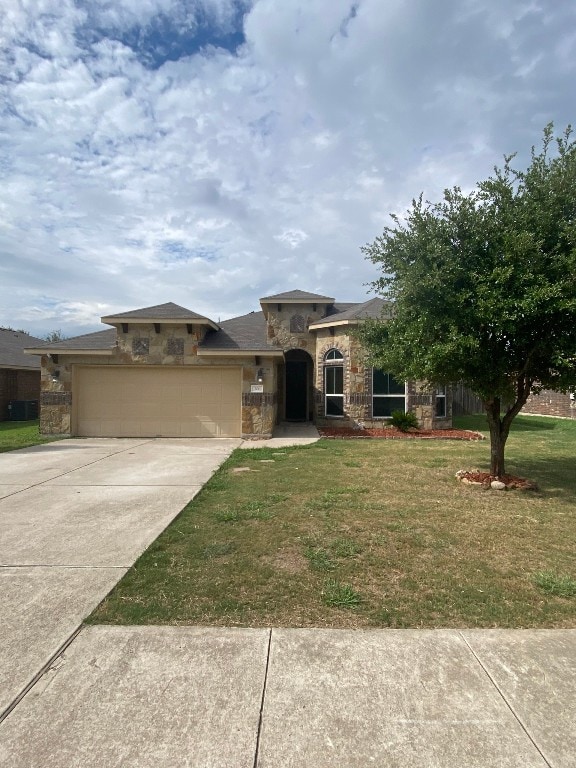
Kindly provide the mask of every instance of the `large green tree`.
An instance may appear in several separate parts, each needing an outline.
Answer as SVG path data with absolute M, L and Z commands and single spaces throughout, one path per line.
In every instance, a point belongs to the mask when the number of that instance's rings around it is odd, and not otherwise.
M 532 149 L 531 162 L 524 172 L 512 168 L 514 155 L 504 157 L 504 165 L 468 194 L 457 187 L 445 191 L 440 203 L 425 202 L 420 195 L 402 219 L 392 215 L 394 225 L 363 250 L 383 274 L 373 285 L 380 294 L 395 303 L 391 321 L 369 321 L 359 330 L 373 363 L 399 377 L 423 380 L 431 386 L 461 381 L 481 398 L 487 414 L 491 441 L 491 474 L 498 476 L 505 474 L 505 446 L 512 422 L 531 393 L 547 388 L 565 392 L 576 384 L 576 146 L 570 128 L 557 137 L 551 124 L 545 128 L 541 150 Z

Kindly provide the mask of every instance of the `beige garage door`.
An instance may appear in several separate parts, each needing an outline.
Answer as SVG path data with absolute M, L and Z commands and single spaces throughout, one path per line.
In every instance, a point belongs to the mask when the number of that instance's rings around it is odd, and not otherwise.
M 241 368 L 148 368 L 94 366 L 77 368 L 75 376 L 73 398 L 75 405 L 75 434 L 82 436 L 109 437 L 231 437 L 241 435 Z

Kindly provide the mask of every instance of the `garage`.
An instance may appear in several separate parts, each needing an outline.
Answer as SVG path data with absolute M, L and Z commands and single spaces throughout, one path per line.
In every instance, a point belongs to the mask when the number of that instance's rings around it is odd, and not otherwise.
M 75 366 L 73 388 L 75 435 L 89 437 L 237 437 L 241 435 L 241 367 L 192 367 L 188 368 L 109 366 Z

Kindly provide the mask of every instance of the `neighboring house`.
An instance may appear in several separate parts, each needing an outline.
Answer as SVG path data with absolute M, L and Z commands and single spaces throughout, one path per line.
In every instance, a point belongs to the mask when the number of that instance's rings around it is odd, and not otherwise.
M 539 394 L 530 396 L 521 412 L 531 415 L 542 415 L 569 418 L 576 418 L 576 402 L 573 394 L 557 392 L 550 390 L 543 390 Z
M 338 303 L 330 297 L 295 290 L 260 299 L 261 310 L 219 323 L 172 303 L 102 317 L 110 329 L 26 350 L 42 356 L 41 431 L 82 436 L 268 437 L 280 421 L 311 421 L 318 425 L 381 426 L 395 409 L 414 411 L 422 427 L 451 427 L 451 400 L 444 389 L 428 392 L 411 382 L 396 382 L 392 376 L 366 365 L 364 351 L 350 331 L 367 317 L 380 317 L 387 307 L 384 301 L 376 298 L 362 303 Z
M 0 328 L 0 420 L 6 420 L 9 416 L 8 405 L 11 400 L 33 400 L 38 401 L 40 397 L 40 360 L 31 357 L 24 354 L 24 348 L 39 344 L 45 344 L 43 341 L 22 332 L 4 328 Z

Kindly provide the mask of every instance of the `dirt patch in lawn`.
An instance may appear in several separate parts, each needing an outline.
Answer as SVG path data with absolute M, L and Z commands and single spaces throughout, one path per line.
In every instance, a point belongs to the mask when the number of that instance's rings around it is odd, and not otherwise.
M 434 430 L 414 429 L 404 432 L 394 427 L 376 428 L 362 428 L 358 429 L 341 427 L 321 427 L 317 429 L 323 438 L 340 439 L 415 439 L 474 440 L 481 440 L 485 439 L 481 433 L 469 430 L 453 429 L 442 429 Z

